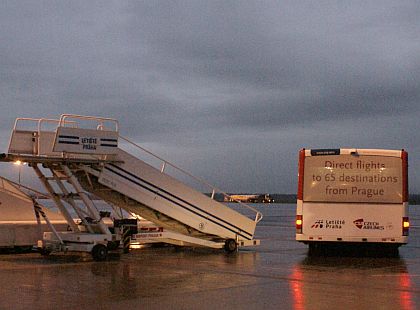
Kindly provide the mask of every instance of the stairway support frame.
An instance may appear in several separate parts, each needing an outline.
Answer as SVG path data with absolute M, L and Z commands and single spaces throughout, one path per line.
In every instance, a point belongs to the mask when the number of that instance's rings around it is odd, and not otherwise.
M 74 187 L 77 193 L 89 211 L 92 215 L 94 220 L 97 221 L 99 228 L 103 234 L 110 234 L 110 232 L 107 226 L 102 221 L 99 213 L 93 204 L 93 203 L 86 193 L 84 192 L 82 187 L 77 179 L 73 174 L 68 166 L 63 164 L 61 167 L 68 178 L 68 182 Z
M 32 164 L 32 167 L 40 180 L 50 195 L 58 209 L 59 209 L 63 216 L 66 220 L 70 227 L 73 232 L 80 232 L 79 228 L 66 208 L 63 204 L 61 200 L 45 176 L 39 168 L 37 164 Z

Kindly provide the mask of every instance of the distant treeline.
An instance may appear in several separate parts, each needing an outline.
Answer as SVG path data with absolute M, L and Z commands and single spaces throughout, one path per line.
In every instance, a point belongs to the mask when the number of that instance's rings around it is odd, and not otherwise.
M 409 197 L 409 204 L 414 205 L 420 205 L 420 195 L 418 194 L 411 194 Z
M 296 203 L 297 198 L 297 194 L 269 194 L 271 198 L 272 198 L 274 203 Z M 420 194 L 411 194 L 409 197 L 409 204 L 412 205 L 420 205 Z M 224 201 L 224 196 L 221 194 L 215 194 L 214 198 L 218 201 Z
M 270 194 L 275 203 L 296 203 L 297 197 L 297 195 L 295 194 Z
M 297 196 L 295 195 L 297 194 L 269 194 L 270 197 L 273 201 L 273 203 L 296 203 Z M 216 193 L 214 196 L 214 199 L 221 202 L 225 201 L 224 198 L 223 194 Z M 234 194 L 237 195 L 250 195 L 248 194 L 238 193 L 240 194 Z M 206 194 L 206 195 L 211 196 L 211 194 L 207 193 Z M 264 195 L 266 194 L 262 194 L 260 195 Z

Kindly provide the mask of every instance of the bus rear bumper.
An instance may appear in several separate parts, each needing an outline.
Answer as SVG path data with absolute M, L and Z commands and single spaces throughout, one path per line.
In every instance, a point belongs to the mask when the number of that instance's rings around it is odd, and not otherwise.
M 313 257 L 321 256 L 358 257 L 399 257 L 399 247 L 405 243 L 394 243 L 372 242 L 330 242 L 322 241 L 320 242 L 303 242 L 309 246 L 308 252 L 308 256 Z

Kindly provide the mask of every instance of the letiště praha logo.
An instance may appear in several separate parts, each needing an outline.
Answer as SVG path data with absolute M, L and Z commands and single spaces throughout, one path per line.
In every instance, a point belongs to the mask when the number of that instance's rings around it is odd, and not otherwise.
M 318 219 L 312 224 L 311 228 L 326 229 L 342 229 L 342 227 L 345 223 L 345 221 L 340 219 L 341 220 L 333 219 Z
M 323 221 L 322 219 L 320 220 L 315 221 L 313 225 L 312 224 L 311 228 L 323 228 Z

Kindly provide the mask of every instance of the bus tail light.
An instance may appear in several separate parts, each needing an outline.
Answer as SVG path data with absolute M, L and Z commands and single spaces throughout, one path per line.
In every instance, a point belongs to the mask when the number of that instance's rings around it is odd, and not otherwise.
M 402 168 L 403 174 L 402 178 L 403 184 L 402 182 L 403 190 L 403 202 L 408 202 L 409 198 L 408 181 L 408 154 L 406 151 L 402 150 L 402 156 L 401 154 L 402 160 Z
M 296 215 L 296 233 L 298 234 L 302 234 L 303 218 L 303 216 L 301 215 Z
M 404 236 L 408 236 L 409 234 L 409 226 L 410 226 L 409 222 L 409 218 L 407 217 L 403 217 L 402 222 L 402 235 Z
M 303 192 L 304 178 L 304 174 L 305 154 L 305 149 L 302 149 L 299 153 L 299 158 L 298 177 L 298 184 L 297 199 L 299 200 L 303 200 Z

